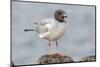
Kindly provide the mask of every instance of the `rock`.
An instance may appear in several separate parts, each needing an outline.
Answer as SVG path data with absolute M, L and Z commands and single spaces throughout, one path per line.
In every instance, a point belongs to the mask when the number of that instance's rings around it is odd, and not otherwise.
M 67 56 L 62 56 L 58 54 L 54 54 L 52 55 L 44 55 L 39 58 L 38 63 L 41 64 L 48 64 L 59 63 L 63 63 L 74 62 L 71 57 Z
M 79 60 L 82 62 L 91 62 L 96 61 L 96 56 L 85 56 L 87 57 L 83 57 Z

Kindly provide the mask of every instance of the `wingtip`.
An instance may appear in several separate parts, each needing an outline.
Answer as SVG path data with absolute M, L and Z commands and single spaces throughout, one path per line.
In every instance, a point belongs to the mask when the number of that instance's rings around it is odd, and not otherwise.
M 33 29 L 24 29 L 25 32 L 30 31 L 36 31 Z
M 24 32 L 27 32 L 29 30 L 25 29 Z

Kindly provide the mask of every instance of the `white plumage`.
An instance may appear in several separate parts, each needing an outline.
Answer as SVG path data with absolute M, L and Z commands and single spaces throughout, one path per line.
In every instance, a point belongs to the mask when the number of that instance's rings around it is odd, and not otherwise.
M 60 23 L 54 19 L 52 18 L 48 18 L 41 21 L 41 23 L 40 23 L 40 28 L 41 28 L 41 30 L 43 30 L 42 32 L 38 32 L 40 38 L 46 39 L 52 41 L 58 40 L 65 33 L 65 23 Z M 46 31 L 44 31 L 45 29 Z M 44 31 L 44 32 L 43 31 Z
M 51 45 L 51 41 L 56 41 L 56 45 L 58 49 L 58 44 L 57 40 L 62 36 L 63 36 L 65 32 L 65 28 L 66 24 L 65 18 L 67 18 L 67 16 L 66 16 L 64 11 L 59 9 L 60 10 L 56 10 L 54 14 L 54 17 L 52 18 L 44 18 L 44 19 L 39 22 L 41 23 L 34 23 L 35 27 L 32 29 L 26 29 L 23 31 L 36 31 L 38 34 L 40 38 L 48 40 L 49 44 L 49 48 Z M 64 54 L 62 53 L 58 53 L 62 56 Z M 53 51 L 52 53 L 54 53 Z M 51 54 L 51 53 L 50 52 L 50 54 Z

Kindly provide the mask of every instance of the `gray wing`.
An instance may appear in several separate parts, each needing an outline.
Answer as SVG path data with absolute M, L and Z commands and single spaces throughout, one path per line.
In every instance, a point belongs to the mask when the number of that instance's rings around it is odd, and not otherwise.
M 37 32 L 42 33 L 48 32 L 49 30 L 48 26 L 47 25 L 47 24 L 51 24 L 51 20 L 53 19 L 45 19 L 41 21 Z
M 47 28 L 46 23 L 42 24 L 41 23 L 37 29 L 38 34 L 39 33 L 43 33 L 48 32 L 48 26 Z

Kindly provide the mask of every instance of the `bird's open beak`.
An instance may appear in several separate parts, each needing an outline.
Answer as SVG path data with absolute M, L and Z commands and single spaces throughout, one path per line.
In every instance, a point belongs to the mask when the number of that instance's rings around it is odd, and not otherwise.
M 67 18 L 67 16 L 63 16 L 66 18 Z
M 64 19 L 65 25 L 67 23 Z
M 64 18 L 68 18 L 67 15 L 64 15 Z
M 68 18 L 68 16 L 66 15 L 64 15 L 64 18 Z M 65 20 L 63 21 L 66 23 L 67 23 Z

